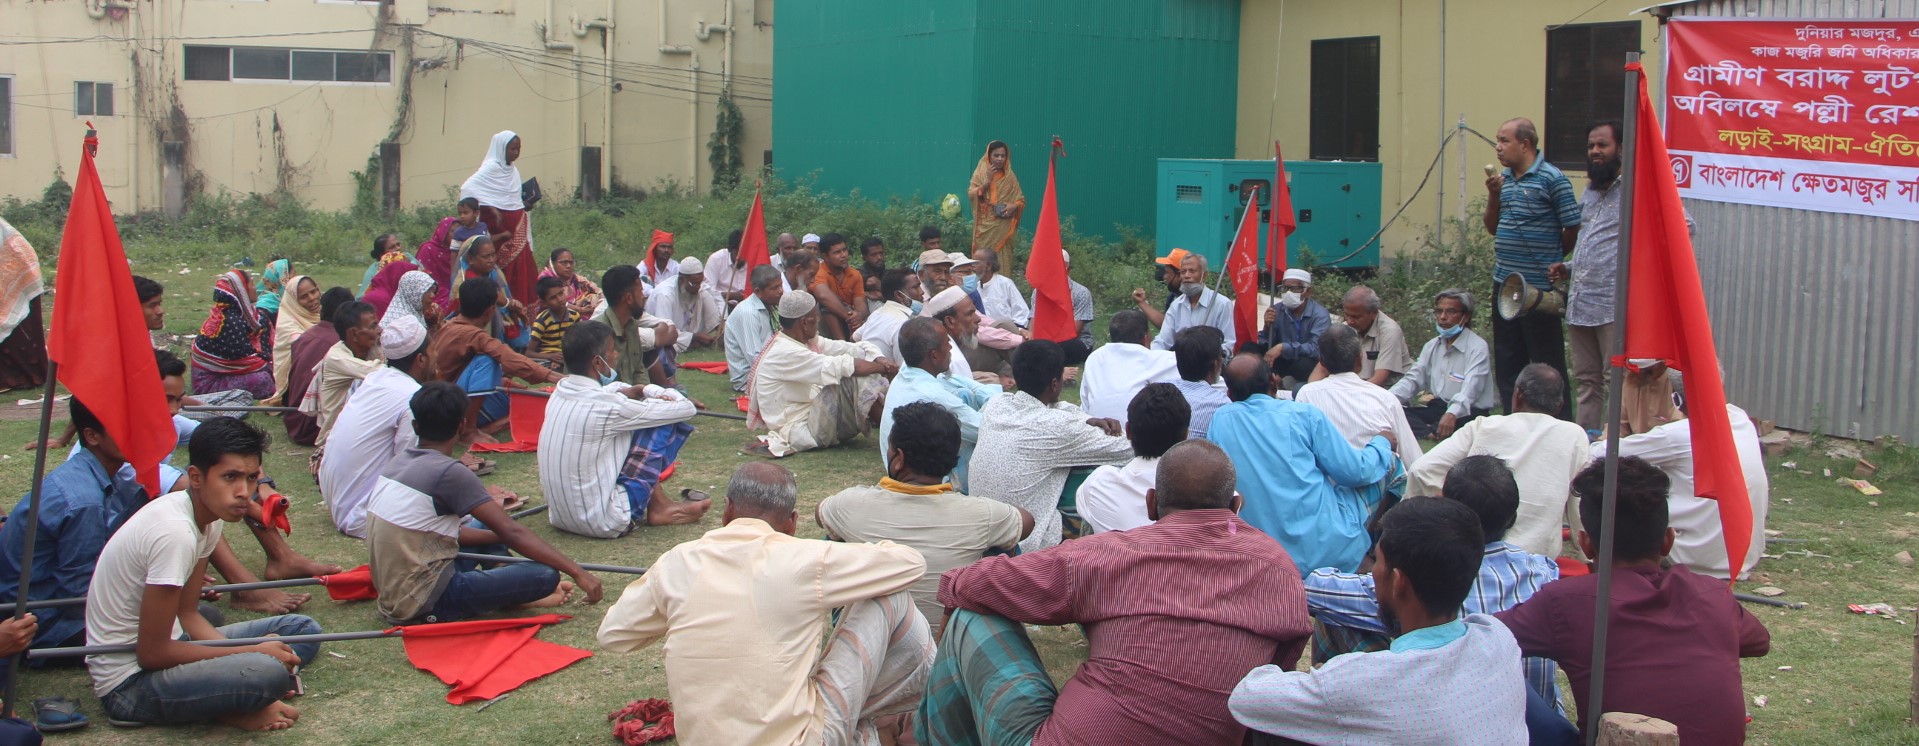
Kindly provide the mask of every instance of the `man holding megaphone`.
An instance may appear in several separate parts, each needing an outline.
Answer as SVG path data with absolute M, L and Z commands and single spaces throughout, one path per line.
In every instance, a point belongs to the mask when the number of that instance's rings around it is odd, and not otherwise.
M 1579 239 L 1582 218 L 1580 206 L 1567 176 L 1540 156 L 1537 127 L 1529 119 L 1517 118 L 1505 122 L 1498 131 L 1495 147 L 1502 170 L 1490 170 L 1486 181 L 1488 200 L 1483 219 L 1484 228 L 1494 237 L 1496 259 L 1493 297 L 1501 296 L 1500 286 L 1511 275 L 1520 274 L 1528 284 L 1544 292 L 1552 287 L 1549 268 L 1564 261 Z M 1492 318 L 1494 374 L 1502 406 L 1509 407 L 1516 378 L 1527 364 L 1544 362 L 1566 375 L 1565 338 L 1560 317 L 1550 313 L 1527 313 L 1510 318 L 1496 312 Z

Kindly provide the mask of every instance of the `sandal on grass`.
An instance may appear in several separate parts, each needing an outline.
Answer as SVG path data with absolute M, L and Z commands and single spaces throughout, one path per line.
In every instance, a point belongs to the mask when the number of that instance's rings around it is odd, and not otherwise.
M 78 711 L 78 704 L 64 697 L 40 697 L 32 701 L 37 729 L 44 733 L 65 732 L 87 727 L 90 723 L 89 719 Z

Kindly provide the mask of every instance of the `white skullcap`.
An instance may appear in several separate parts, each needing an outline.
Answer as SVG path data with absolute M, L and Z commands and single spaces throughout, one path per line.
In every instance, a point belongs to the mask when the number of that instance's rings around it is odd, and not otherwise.
M 963 288 L 956 285 L 947 288 L 926 301 L 923 307 L 921 315 L 930 318 L 940 313 L 947 311 L 960 303 L 969 299 Z
M 679 271 L 683 274 L 701 274 L 704 270 L 702 263 L 697 259 L 693 257 L 686 257 L 681 260 L 679 267 Z
M 384 356 L 389 360 L 403 358 L 420 350 L 427 337 L 426 329 L 420 321 L 410 316 L 389 319 L 383 323 L 380 341 Z
M 1283 281 L 1292 281 L 1296 280 L 1304 283 L 1310 287 L 1312 283 L 1312 276 L 1307 270 L 1296 268 L 1289 268 L 1283 273 Z
M 951 261 L 954 269 L 978 263 L 965 254 L 956 252 L 950 252 L 947 256 Z
M 811 243 L 816 244 L 822 239 L 818 234 L 808 233 L 802 237 L 801 242 L 802 245 Z
M 1070 265 L 1071 263 L 1071 257 L 1069 252 L 1062 250 L 1062 259 L 1065 264 Z
M 783 294 L 778 304 L 778 312 L 781 319 L 797 319 L 802 318 L 814 312 L 818 305 L 817 301 L 809 292 L 802 290 L 792 290 Z

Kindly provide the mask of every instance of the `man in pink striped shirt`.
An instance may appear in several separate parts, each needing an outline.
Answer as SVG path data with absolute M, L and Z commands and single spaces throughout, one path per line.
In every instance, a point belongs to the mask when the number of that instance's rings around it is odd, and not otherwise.
M 1227 700 L 1238 679 L 1261 664 L 1295 667 L 1311 632 L 1302 582 L 1291 560 L 1279 543 L 1238 518 L 1233 463 L 1216 444 L 1188 439 L 1167 451 L 1160 461 L 1155 487 L 1146 494 L 1149 515 L 1157 522 L 1128 531 L 1103 533 L 1016 557 L 992 557 L 942 574 L 937 598 L 950 615 L 915 726 L 921 744 L 991 743 L 1078 744 L 1155 743 L 1238 744 L 1246 731 L 1227 710 Z M 1088 637 L 1089 657 L 1062 690 L 1055 690 L 1022 625 L 1082 625 Z

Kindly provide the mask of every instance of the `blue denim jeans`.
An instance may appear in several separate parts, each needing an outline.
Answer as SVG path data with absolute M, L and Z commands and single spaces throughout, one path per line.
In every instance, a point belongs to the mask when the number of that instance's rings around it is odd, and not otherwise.
M 139 671 L 101 699 L 107 712 L 112 719 L 153 724 L 204 723 L 228 714 L 260 711 L 292 691 L 291 675 L 279 660 L 263 653 L 238 653 L 155 671 Z M 302 615 L 285 615 L 232 624 L 217 629 L 228 639 L 319 634 L 322 628 L 312 619 Z M 320 643 L 289 644 L 304 666 L 318 655 Z
M 455 573 L 442 593 L 421 622 L 426 623 L 459 621 L 538 600 L 552 594 L 560 581 L 559 572 L 545 565 L 531 562 L 502 565 L 491 569 L 481 569 L 478 562 L 463 559 L 455 561 Z M 499 545 L 483 547 L 462 547 L 466 552 L 506 555 L 506 547 Z

